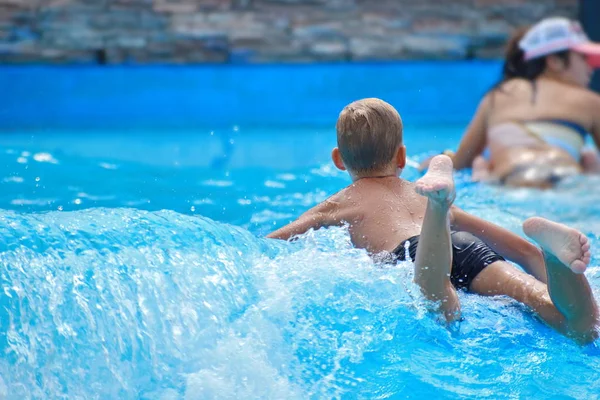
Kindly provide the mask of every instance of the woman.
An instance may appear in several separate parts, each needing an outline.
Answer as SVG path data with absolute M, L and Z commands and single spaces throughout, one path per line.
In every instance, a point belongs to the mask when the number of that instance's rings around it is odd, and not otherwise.
M 452 158 L 456 169 L 473 168 L 473 178 L 477 180 L 493 180 L 510 186 L 551 187 L 563 177 L 584 172 L 600 172 L 600 163 L 594 151 L 584 150 L 585 138 L 590 135 L 598 148 L 600 145 L 600 96 L 588 88 L 594 67 L 600 67 L 600 44 L 590 42 L 578 23 L 564 18 L 547 18 L 525 31 L 517 32 L 509 42 L 501 81 L 492 88 L 482 100 L 464 136 L 456 153 L 444 152 Z

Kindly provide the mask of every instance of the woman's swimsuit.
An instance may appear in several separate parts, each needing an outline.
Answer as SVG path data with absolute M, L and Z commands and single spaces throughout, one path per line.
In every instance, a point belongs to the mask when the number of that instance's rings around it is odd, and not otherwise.
M 585 137 L 589 134 L 585 128 L 578 124 L 570 121 L 559 119 L 513 122 L 519 126 L 530 136 L 542 144 L 560 148 L 570 155 L 578 164 L 581 159 L 581 152 L 585 144 Z M 507 174 L 498 179 L 499 184 L 514 184 L 521 186 L 527 182 L 545 182 L 551 185 L 555 185 L 565 178 L 579 173 L 579 167 L 572 165 L 550 165 L 547 160 L 540 159 L 536 162 L 519 165 Z M 485 148 L 483 157 L 489 161 L 490 157 L 489 148 Z
M 452 284 L 458 289 L 465 289 L 469 290 L 472 282 L 475 278 L 484 268 L 497 261 L 504 261 L 505 259 L 493 250 L 479 238 L 467 232 L 460 231 L 451 233 L 452 251 L 452 265 L 450 279 Z M 408 252 L 411 259 L 414 263 L 420 235 L 416 235 L 404 241 L 392 252 L 396 259 L 403 261 L 406 259 L 406 246 L 408 243 Z
M 589 134 L 587 130 L 579 124 L 569 121 L 561 119 L 550 119 L 548 120 L 540 120 L 520 122 L 514 122 L 518 125 L 529 135 L 546 144 L 560 148 L 569 154 L 578 162 L 580 161 L 582 148 L 584 147 L 586 138 Z M 487 147 L 482 155 L 489 160 L 490 153 Z

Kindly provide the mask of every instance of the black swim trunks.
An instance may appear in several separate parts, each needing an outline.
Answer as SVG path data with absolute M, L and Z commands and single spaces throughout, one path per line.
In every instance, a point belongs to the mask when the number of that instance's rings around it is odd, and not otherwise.
M 470 233 L 461 231 L 451 233 L 452 248 L 453 254 L 451 273 L 450 279 L 452 284 L 458 289 L 469 289 L 472 281 L 481 271 L 489 265 L 497 261 L 504 261 L 505 259 L 494 251 L 485 243 L 480 239 Z M 413 262 L 415 260 L 417 248 L 419 240 L 419 235 L 410 238 L 400 244 L 393 252 L 398 260 L 405 261 L 405 243 L 409 242 L 409 255 Z

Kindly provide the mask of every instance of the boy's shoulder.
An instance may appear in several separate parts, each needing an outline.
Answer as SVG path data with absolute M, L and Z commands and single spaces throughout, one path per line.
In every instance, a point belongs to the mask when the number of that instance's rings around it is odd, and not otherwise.
M 333 214 L 337 215 L 341 212 L 355 208 L 356 203 L 361 196 L 362 187 L 353 183 L 333 194 L 329 197 L 315 206 L 311 211 L 314 213 L 323 214 Z
M 335 193 L 319 204 L 319 207 L 324 210 L 338 208 L 344 205 L 348 200 L 351 196 L 352 193 L 355 189 L 352 184 Z
M 417 197 L 422 197 L 416 194 L 414 187 L 414 183 L 399 177 L 383 181 L 379 178 L 359 180 L 341 190 L 329 198 L 336 203 L 343 203 L 345 202 L 354 203 L 359 199 L 381 199 L 388 196 L 392 196 L 396 199 L 401 199 Z
M 338 207 L 350 203 L 354 203 L 360 198 L 378 197 L 382 194 L 389 194 L 393 193 L 396 197 L 411 197 L 415 196 L 419 197 L 414 190 L 414 183 L 401 178 L 397 178 L 387 184 L 382 184 L 378 182 L 367 180 L 360 180 L 349 185 L 332 195 L 320 204 L 323 207 Z

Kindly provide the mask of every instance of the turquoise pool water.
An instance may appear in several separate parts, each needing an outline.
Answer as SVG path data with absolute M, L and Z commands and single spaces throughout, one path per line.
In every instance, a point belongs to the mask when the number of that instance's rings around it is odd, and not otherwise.
M 2 287 L 0 298 L 0 398 L 169 399 L 478 398 L 594 399 L 600 396 L 598 343 L 582 348 L 545 327 L 520 306 L 505 298 L 490 299 L 461 294 L 465 321 L 454 330 L 447 330 L 428 316 L 411 281 L 411 264 L 389 267 L 375 266 L 363 251 L 352 248 L 346 231 L 337 228 L 310 233 L 294 244 L 267 240 L 262 237 L 349 183 L 347 176 L 331 167 L 328 156 L 335 139 L 331 127 L 278 130 L 252 130 L 241 126 L 215 131 L 192 131 L 166 135 L 161 132 L 33 132 L 5 135 L 0 150 L 0 280 Z M 521 234 L 520 221 L 531 215 L 541 215 L 576 226 L 591 238 L 594 257 L 588 275 L 596 295 L 600 296 L 599 241 L 600 223 L 599 178 L 570 180 L 553 192 L 502 189 L 471 184 L 468 173 L 459 173 L 457 205 Z M 407 125 L 405 135 L 412 161 L 403 176 L 412 181 L 419 176 L 413 165 L 432 151 L 453 146 L 462 131 L 460 125 Z

